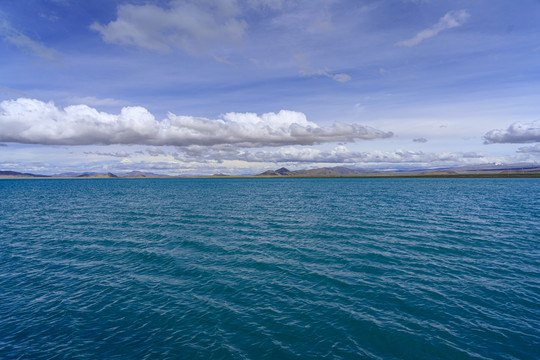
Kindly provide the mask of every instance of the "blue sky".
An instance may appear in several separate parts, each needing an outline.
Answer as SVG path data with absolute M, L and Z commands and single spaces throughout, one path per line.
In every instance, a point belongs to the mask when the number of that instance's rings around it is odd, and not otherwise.
M 24 0 L 0 1 L 0 169 L 50 174 L 74 171 L 117 172 L 136 170 L 173 174 L 247 174 L 284 166 L 293 169 L 340 165 L 371 168 L 432 167 L 494 163 L 540 162 L 540 1 L 473 0 L 463 1 L 422 0 L 310 1 L 295 0 L 129 1 Z

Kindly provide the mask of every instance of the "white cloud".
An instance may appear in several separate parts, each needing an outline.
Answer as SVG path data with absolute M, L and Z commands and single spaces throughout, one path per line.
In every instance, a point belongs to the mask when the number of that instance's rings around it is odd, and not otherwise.
M 405 46 L 409 47 L 414 46 L 427 39 L 438 35 L 441 31 L 461 26 L 462 24 L 466 22 L 470 15 L 467 10 L 458 10 L 456 11 L 451 11 L 447 13 L 434 25 L 417 33 L 415 36 L 409 39 L 398 42 L 396 45 L 401 46 Z
M 130 156 L 132 155 L 124 151 L 110 152 L 102 152 L 96 151 L 98 152 L 86 152 L 83 154 L 91 155 L 95 155 L 111 157 L 125 158 Z
M 301 74 L 306 76 L 321 75 L 342 83 L 350 81 L 352 79 L 350 75 L 343 73 L 339 73 L 335 74 L 327 68 L 323 69 L 317 69 L 313 68 L 311 64 L 306 55 L 301 53 L 298 53 L 293 56 L 293 58 L 299 68 Z
M 330 70 L 326 69 L 321 69 L 315 70 L 307 68 L 303 67 L 305 68 L 301 68 L 300 74 L 308 76 L 317 75 L 321 75 L 332 79 L 338 82 L 344 83 L 349 81 L 352 79 L 350 75 L 343 73 L 333 74 Z
M 213 44 L 235 42 L 241 40 L 244 35 L 247 25 L 245 21 L 239 18 L 239 9 L 235 1 L 226 0 L 218 1 L 172 1 L 164 8 L 152 4 L 138 5 L 119 5 L 117 15 L 117 19 L 106 25 L 95 23 L 91 25 L 91 29 L 100 32 L 104 41 L 110 43 L 132 45 L 156 51 L 164 52 L 169 51 L 173 48 L 179 48 L 192 53 L 196 53 Z
M 475 163 L 488 161 L 484 155 L 472 152 L 450 152 L 436 153 L 404 150 L 360 152 L 350 151 L 342 144 L 330 150 L 322 150 L 310 147 L 298 147 L 294 146 L 282 147 L 275 150 L 256 150 L 244 149 L 189 146 L 184 148 L 177 148 L 180 153 L 176 156 L 176 160 L 185 161 L 208 162 L 218 162 L 239 160 L 250 163 L 263 163 L 286 164 L 296 163 L 311 164 L 342 164 L 346 165 L 377 164 L 398 164 L 435 165 L 451 165 Z
M 230 144 L 239 147 L 252 147 L 294 145 L 310 145 L 329 142 L 349 142 L 360 139 L 390 138 L 393 134 L 357 124 L 334 123 L 330 126 L 321 126 L 309 121 L 303 113 L 292 111 L 282 110 L 278 113 L 267 113 L 260 115 L 252 113 L 228 113 L 216 119 L 177 115 L 169 113 L 166 119 L 159 121 L 144 107 L 124 107 L 118 115 L 99 111 L 86 105 L 75 105 L 60 109 L 51 102 L 47 103 L 38 100 L 21 98 L 16 100 L 8 100 L 0 102 L 0 141 L 33 144 L 55 145 L 130 144 L 188 146 L 192 145 L 209 146 Z
M 265 7 L 273 10 L 281 10 L 286 2 L 292 2 L 289 0 L 290 1 L 284 0 L 248 0 L 247 3 L 254 8 L 256 8 L 260 7 L 265 8 Z
M 332 76 L 333 79 L 339 82 L 343 82 L 341 83 L 347 82 L 351 80 L 351 76 L 347 75 L 349 74 L 340 73 Z
M 36 40 L 33 40 L 15 28 L 0 14 L 0 37 L 24 51 L 53 63 L 57 63 L 61 58 L 61 54 L 57 51 L 44 45 Z
M 540 142 L 540 121 L 536 121 L 528 124 L 524 124 L 517 122 L 509 126 L 506 130 L 498 129 L 491 130 L 484 135 L 484 144 L 499 143 L 521 143 Z
M 252 153 L 246 153 L 238 158 L 246 161 L 259 162 L 296 162 L 319 163 L 355 164 L 378 163 L 384 163 L 401 164 L 405 163 L 416 164 L 440 164 L 447 163 L 456 164 L 469 162 L 468 159 L 475 159 L 472 161 L 477 161 L 483 157 L 482 155 L 469 153 L 466 154 L 458 152 L 438 153 L 427 153 L 420 151 L 397 150 L 392 152 L 373 151 L 371 152 L 349 152 L 345 147 L 341 146 L 329 151 L 322 151 L 310 148 L 301 149 L 293 147 L 287 148 L 281 148 L 274 152 L 263 151 Z
M 517 150 L 517 152 L 522 153 L 540 153 L 540 144 L 536 144 L 532 146 L 530 146 L 522 147 Z

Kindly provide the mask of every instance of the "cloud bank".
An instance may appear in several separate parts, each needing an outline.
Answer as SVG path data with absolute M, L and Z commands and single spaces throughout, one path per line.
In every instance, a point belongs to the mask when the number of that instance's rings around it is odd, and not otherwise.
M 50 145 L 135 144 L 159 146 L 169 145 L 178 146 L 198 145 L 202 146 L 231 145 L 248 148 L 253 147 L 292 145 L 310 145 L 331 142 L 350 142 L 360 139 L 388 138 L 394 134 L 356 124 L 335 123 L 330 126 L 320 126 L 307 120 L 303 113 L 285 110 L 275 113 L 267 113 L 260 115 L 252 113 L 227 113 L 216 119 L 170 114 L 160 122 L 144 107 L 124 107 L 119 114 L 111 114 L 99 111 L 86 105 L 77 105 L 59 108 L 52 102 L 47 103 L 34 99 L 15 99 L 0 102 L 0 142 L 9 142 Z
M 484 144 L 501 143 L 521 143 L 540 142 L 540 121 L 536 121 L 528 124 L 524 124 L 517 122 L 509 126 L 506 130 L 498 129 L 491 130 L 484 135 Z
M 318 164 L 347 164 L 351 165 L 368 164 L 461 164 L 487 161 L 485 156 L 474 152 L 449 152 L 437 153 L 405 150 L 385 151 L 376 150 L 368 152 L 350 151 L 345 145 L 340 145 L 330 150 L 324 150 L 308 147 L 288 146 L 270 150 L 262 149 L 263 150 L 240 149 L 229 146 L 221 146 L 207 147 L 197 146 L 177 147 L 176 154 L 162 154 L 171 155 L 177 160 L 183 162 L 195 162 L 202 163 L 232 161 L 242 161 L 250 163 L 266 163 L 285 164 L 289 163 Z
M 417 33 L 415 36 L 409 39 L 398 42 L 396 45 L 409 47 L 414 46 L 427 39 L 433 37 L 437 35 L 442 31 L 460 26 L 467 21 L 470 15 L 467 10 L 458 10 L 456 11 L 451 11 L 447 13 L 434 25 Z

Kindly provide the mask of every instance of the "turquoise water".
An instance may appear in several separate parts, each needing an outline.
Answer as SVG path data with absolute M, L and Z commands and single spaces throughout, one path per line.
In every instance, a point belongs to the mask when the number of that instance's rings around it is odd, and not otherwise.
M 0 359 L 474 359 L 539 359 L 540 353 L 540 183 L 538 179 L 84 179 L 75 180 L 0 180 Z

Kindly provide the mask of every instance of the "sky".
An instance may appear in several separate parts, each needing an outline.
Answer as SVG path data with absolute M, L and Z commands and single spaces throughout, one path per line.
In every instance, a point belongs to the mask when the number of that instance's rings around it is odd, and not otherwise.
M 540 163 L 540 0 L 473 0 L 127 0 L 0 0 L 0 170 L 53 174 L 72 172 L 114 172 L 144 171 L 171 175 L 252 174 L 285 166 L 292 170 L 331 166 L 341 166 L 376 169 L 435 168 L 482 164 Z

